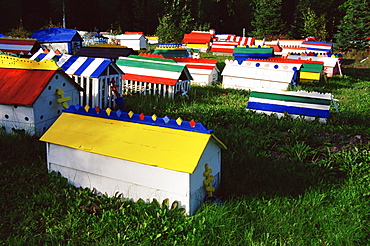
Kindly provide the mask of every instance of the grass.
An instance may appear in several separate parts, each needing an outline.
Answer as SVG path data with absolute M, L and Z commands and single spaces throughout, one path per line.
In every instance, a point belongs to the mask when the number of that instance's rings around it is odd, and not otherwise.
M 95 194 L 91 190 L 73 187 L 62 177 L 47 172 L 45 165 L 45 146 L 34 137 L 19 135 L 12 136 L 0 132 L 0 212 L 0 243 L 6 245 L 305 245 L 370 245 L 370 143 L 370 100 L 368 92 L 370 88 L 369 73 L 364 78 L 363 68 L 349 63 L 344 66 L 344 77 L 329 78 L 327 83 L 305 84 L 301 86 L 305 89 L 332 92 L 340 101 L 340 114 L 333 109 L 327 124 L 258 115 L 245 110 L 249 95 L 247 91 L 223 89 L 219 86 L 193 87 L 189 94 L 189 99 L 182 98 L 171 100 L 135 95 L 125 97 L 125 110 L 131 110 L 136 113 L 153 114 L 201 122 L 209 128 L 214 129 L 216 135 L 229 147 L 222 155 L 222 187 L 216 195 L 222 200 L 222 204 L 205 203 L 194 216 L 185 216 L 182 209 L 170 204 L 144 201 L 133 202 L 119 197 L 110 198 Z

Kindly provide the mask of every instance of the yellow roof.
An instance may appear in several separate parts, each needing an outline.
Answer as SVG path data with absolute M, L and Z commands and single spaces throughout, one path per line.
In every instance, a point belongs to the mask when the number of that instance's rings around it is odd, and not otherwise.
M 61 68 L 52 60 L 47 60 L 38 62 L 30 59 L 14 57 L 5 55 L 0 55 L 0 67 L 3 68 L 24 69 L 46 70 L 61 70 Z
M 202 133 L 150 125 L 97 117 L 76 114 L 63 112 L 62 114 L 43 136 L 39 140 L 86 151 L 112 157 L 164 168 L 182 172 L 193 173 L 210 139 L 213 138 L 223 146 L 224 146 L 218 139 L 211 134 Z

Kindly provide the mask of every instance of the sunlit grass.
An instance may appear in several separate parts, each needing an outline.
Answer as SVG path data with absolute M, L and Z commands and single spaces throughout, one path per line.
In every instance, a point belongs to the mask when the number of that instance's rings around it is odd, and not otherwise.
M 135 95 L 125 96 L 125 110 L 148 115 L 155 114 L 161 117 L 167 115 L 172 118 L 193 119 L 211 129 L 229 148 L 222 154 L 222 175 L 221 188 L 216 194 L 224 203 L 205 203 L 194 216 L 185 216 L 181 208 L 155 202 L 134 202 L 118 197 L 111 198 L 96 195 L 88 189 L 74 188 L 63 178 L 54 174 L 48 174 L 45 165 L 45 145 L 36 138 L 19 135 L 13 136 L 0 133 L 0 197 L 1 203 L 0 242 L 5 245 L 199 245 L 365 245 L 370 243 L 370 193 L 369 189 L 370 177 L 370 104 L 369 92 L 370 82 L 366 79 L 339 76 L 329 79 L 327 83 L 307 84 L 301 87 L 332 92 L 339 100 L 340 114 L 332 107 L 331 116 L 327 124 L 259 115 L 245 111 L 249 96 L 249 91 L 223 89 L 216 85 L 204 88 L 194 86 L 189 93 L 189 98 L 181 97 L 174 100 L 163 98 Z

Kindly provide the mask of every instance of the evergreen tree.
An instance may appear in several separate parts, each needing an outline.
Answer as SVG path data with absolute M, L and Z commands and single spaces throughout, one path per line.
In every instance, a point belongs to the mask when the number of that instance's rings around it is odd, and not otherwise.
M 302 13 L 304 24 L 303 22 L 303 26 L 302 35 L 305 37 L 310 36 L 314 36 L 317 40 L 322 41 L 326 41 L 328 34 L 326 30 L 326 20 L 325 15 L 322 15 L 318 17 L 315 12 L 310 8 L 308 6 L 307 10 Z
M 361 50 L 365 49 L 369 45 L 365 39 L 370 37 L 370 3 L 366 0 L 348 0 L 340 7 L 345 10 L 345 14 L 338 26 L 338 32 L 335 36 L 338 47 L 342 50 L 346 50 L 350 48 L 353 48 Z
M 164 16 L 159 20 L 159 24 L 156 30 L 156 36 L 158 36 L 160 43 L 181 43 L 182 38 L 185 33 L 189 33 L 193 29 L 194 25 L 194 19 L 191 15 L 189 0 L 164 0 L 165 7 Z
M 283 22 L 281 17 L 282 5 L 282 0 L 253 0 L 254 19 L 252 21 L 252 25 L 254 29 L 252 32 L 252 35 L 257 38 L 276 38 L 285 33 L 285 26 Z

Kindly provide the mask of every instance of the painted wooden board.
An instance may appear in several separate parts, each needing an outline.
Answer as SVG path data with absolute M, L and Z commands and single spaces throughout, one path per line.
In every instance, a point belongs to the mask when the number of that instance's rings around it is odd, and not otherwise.
M 272 63 L 260 63 L 257 61 L 245 61 L 240 64 L 236 61 L 229 60 L 225 60 L 225 67 L 222 73 L 223 79 L 222 85 L 224 89 L 225 88 L 242 89 L 248 90 L 261 89 L 265 89 L 286 90 L 293 81 L 294 83 L 294 78 L 297 72 L 300 68 L 302 64 L 292 64 L 286 63 L 282 64 Z M 266 65 L 270 65 L 267 68 Z
M 324 123 L 330 115 L 330 104 L 333 96 L 330 93 L 322 94 L 316 92 L 296 91 L 277 91 L 265 90 L 263 91 L 251 91 L 250 98 L 247 106 L 247 110 L 252 110 L 258 113 L 275 114 L 280 117 L 287 114 L 293 117 L 301 117 L 305 119 L 311 120 L 318 118 Z
M 78 105 L 73 105 L 61 115 L 55 124 L 39 139 L 47 143 L 47 161 L 49 171 L 55 171 L 59 172 L 77 187 L 87 187 L 112 196 L 120 193 L 124 197 L 136 200 L 140 199 L 149 200 L 156 199 L 161 202 L 168 198 L 170 202 L 179 201 L 181 206 L 185 208 L 187 213 L 194 214 L 207 195 L 203 184 L 206 163 L 212 170 L 211 174 L 215 176 L 212 186 L 218 188 L 221 176 L 221 148 L 227 148 L 213 134 L 213 130 L 207 129 L 200 123 L 172 119 L 165 117 L 148 116 L 118 111 L 113 111 L 86 109 Z M 85 134 L 89 137 L 81 136 Z

